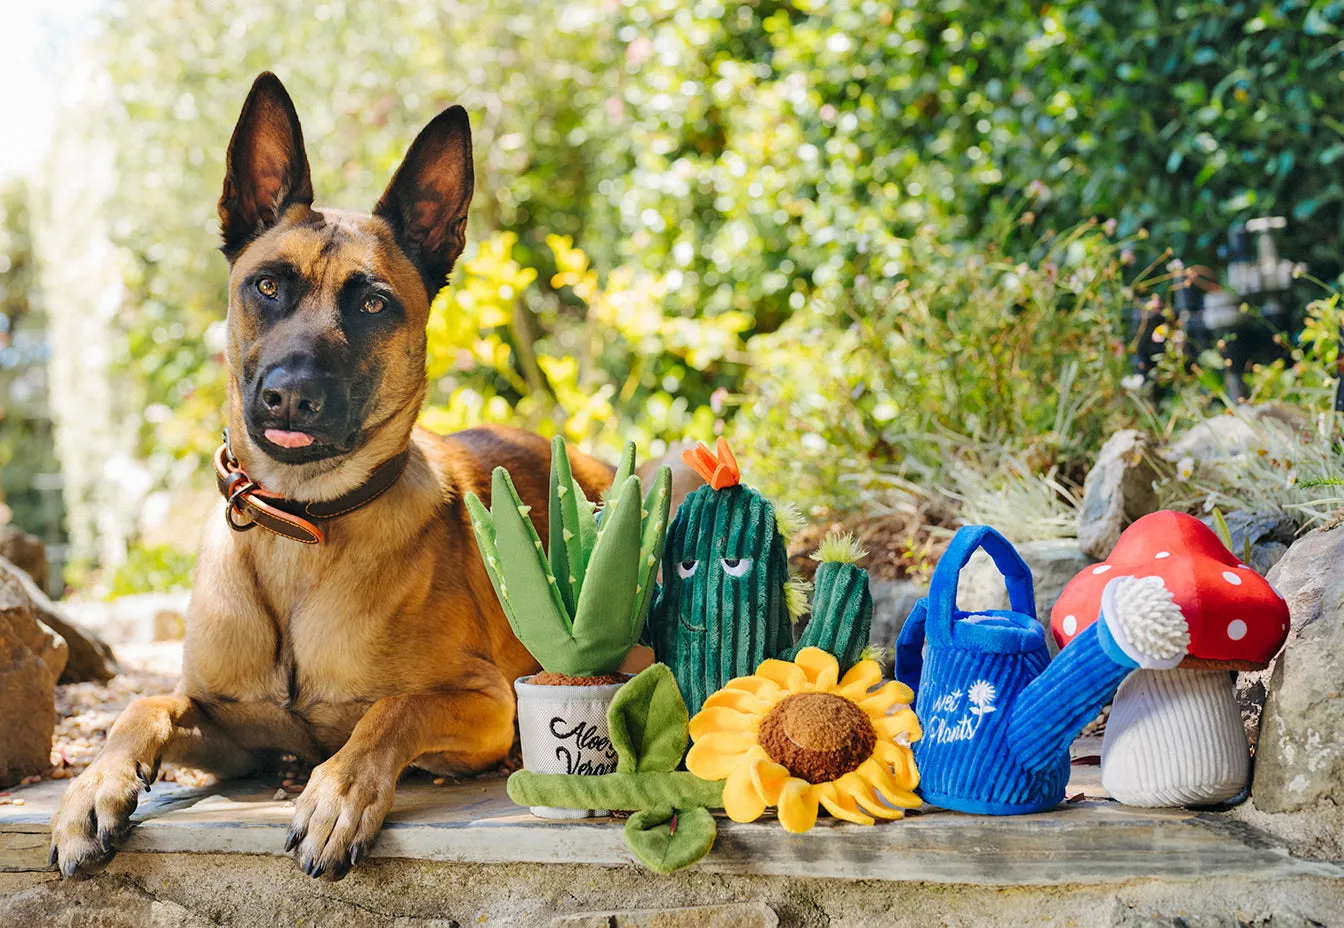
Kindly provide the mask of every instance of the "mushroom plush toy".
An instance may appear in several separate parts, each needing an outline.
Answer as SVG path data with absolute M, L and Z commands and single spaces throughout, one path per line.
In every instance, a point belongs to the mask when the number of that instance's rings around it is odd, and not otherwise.
M 1084 569 L 1067 584 L 1052 611 L 1051 630 L 1062 649 L 1101 614 L 1117 608 L 1118 577 L 1153 578 L 1130 586 L 1128 596 L 1151 598 L 1153 609 L 1176 608 L 1184 620 L 1184 629 L 1159 641 L 1127 641 L 1117 634 L 1117 643 L 1139 667 L 1120 685 L 1113 702 L 1102 747 L 1102 782 L 1108 793 L 1124 804 L 1153 807 L 1218 804 L 1239 795 L 1249 778 L 1249 749 L 1234 692 L 1234 671 L 1263 669 L 1283 645 L 1290 625 L 1287 605 L 1266 580 L 1235 557 L 1205 524 L 1187 514 L 1162 510 L 1139 519 L 1124 532 L 1106 562 Z

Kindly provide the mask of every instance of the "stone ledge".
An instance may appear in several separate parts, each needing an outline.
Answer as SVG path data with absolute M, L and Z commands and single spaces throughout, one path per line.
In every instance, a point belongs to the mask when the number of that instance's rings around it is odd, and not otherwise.
M 715 849 L 694 870 L 705 873 L 1002 886 L 1047 886 L 1115 883 L 1144 878 L 1183 881 L 1228 876 L 1265 880 L 1299 877 L 1344 880 L 1344 865 L 1295 858 L 1275 839 L 1226 815 L 1173 810 L 1142 810 L 1090 798 L 1043 814 L 1002 818 L 973 816 L 933 809 L 912 814 L 902 821 L 864 828 L 823 818 L 809 834 L 787 835 L 774 820 L 741 825 L 721 818 Z M 395 804 L 372 856 L 452 863 L 586 865 L 617 869 L 633 865 L 619 822 L 603 819 L 559 823 L 537 819 L 508 800 L 501 776 L 436 787 L 418 776 L 401 783 Z M 138 825 L 123 850 L 135 854 L 239 854 L 281 856 L 293 804 L 271 798 L 276 788 L 252 779 L 196 790 L 160 783 L 144 798 L 136 814 Z M 66 783 L 57 781 L 13 791 L 24 806 L 0 806 L 0 871 L 47 871 L 47 822 Z

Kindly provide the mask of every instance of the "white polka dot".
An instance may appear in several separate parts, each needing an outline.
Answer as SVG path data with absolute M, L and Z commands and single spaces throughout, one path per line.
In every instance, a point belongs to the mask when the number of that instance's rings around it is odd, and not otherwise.
M 1111 565 L 1103 564 L 1093 568 L 1092 573 L 1095 575 L 1103 574 L 1111 569 Z
M 1237 641 L 1243 639 L 1247 632 L 1247 626 L 1245 622 L 1241 620 L 1234 620 L 1228 624 L 1227 632 L 1228 636 L 1231 640 Z
M 1246 564 L 1239 563 L 1238 566 L 1239 569 L 1247 570 L 1250 569 Z
M 1061 627 L 1065 634 L 1071 637 L 1076 633 L 1077 627 L 1077 619 L 1075 615 L 1069 614 L 1064 617 Z
M 1164 559 L 1170 557 L 1171 553 L 1168 551 L 1160 551 L 1155 554 L 1155 559 Z
M 1224 571 L 1221 576 L 1230 584 L 1234 586 L 1240 586 L 1243 582 L 1241 577 L 1233 571 Z

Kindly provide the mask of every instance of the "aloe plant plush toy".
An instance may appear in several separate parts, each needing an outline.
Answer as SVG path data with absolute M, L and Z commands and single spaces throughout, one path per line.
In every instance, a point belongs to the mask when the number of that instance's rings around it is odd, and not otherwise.
M 547 672 L 588 679 L 614 673 L 639 639 L 654 592 L 656 571 L 670 511 L 670 469 L 661 467 L 646 497 L 641 497 L 641 481 L 634 473 L 634 445 L 628 444 L 605 505 L 599 514 L 572 476 L 564 439 L 557 436 L 552 443 L 549 516 L 549 548 L 544 547 L 506 469 L 496 468 L 492 476 L 492 507 L 488 510 L 475 494 L 465 496 L 479 548 L 501 605 L 515 634 Z
M 872 617 L 872 602 L 865 571 L 852 564 L 853 554 L 845 545 L 833 546 L 818 568 L 812 617 L 797 645 L 793 639 L 793 621 L 807 610 L 806 587 L 790 578 L 786 548 L 790 519 L 759 492 L 742 484 L 739 468 L 726 442 L 720 438 L 716 455 L 702 444 L 682 457 L 707 483 L 686 497 L 669 527 L 663 554 L 662 585 L 649 612 L 647 640 L 654 648 L 656 659 L 670 665 L 690 714 L 698 712 L 708 696 L 736 677 L 751 675 L 765 658 L 791 659 L 803 647 L 816 646 L 838 657 L 841 674 L 858 661 L 868 642 Z
M 661 468 L 647 497 L 641 497 L 641 481 L 634 473 L 634 448 L 628 444 L 606 503 L 599 513 L 573 478 L 564 441 L 557 436 L 552 445 L 549 514 L 549 549 L 542 542 L 506 470 L 497 467 L 492 476 L 492 505 L 489 510 L 471 493 L 466 498 L 480 551 L 499 600 L 512 629 L 546 673 L 517 679 L 518 717 L 524 767 L 543 773 L 599 775 L 615 770 L 619 759 L 607 729 L 607 707 L 621 686 L 620 665 L 640 637 L 653 592 L 670 506 L 670 470 Z M 606 808 L 579 809 L 538 805 L 532 811 L 541 817 L 573 818 L 606 813 Z

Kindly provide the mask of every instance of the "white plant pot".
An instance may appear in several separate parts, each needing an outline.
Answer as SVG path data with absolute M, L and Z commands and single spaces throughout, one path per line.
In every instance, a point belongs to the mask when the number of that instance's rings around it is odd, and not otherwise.
M 523 768 L 536 773 L 597 775 L 615 772 L 618 758 L 610 740 L 607 716 L 608 707 L 623 683 L 589 686 L 533 685 L 531 675 L 515 680 Z M 611 810 L 589 810 L 534 806 L 530 811 L 541 818 L 574 819 L 609 815 Z

